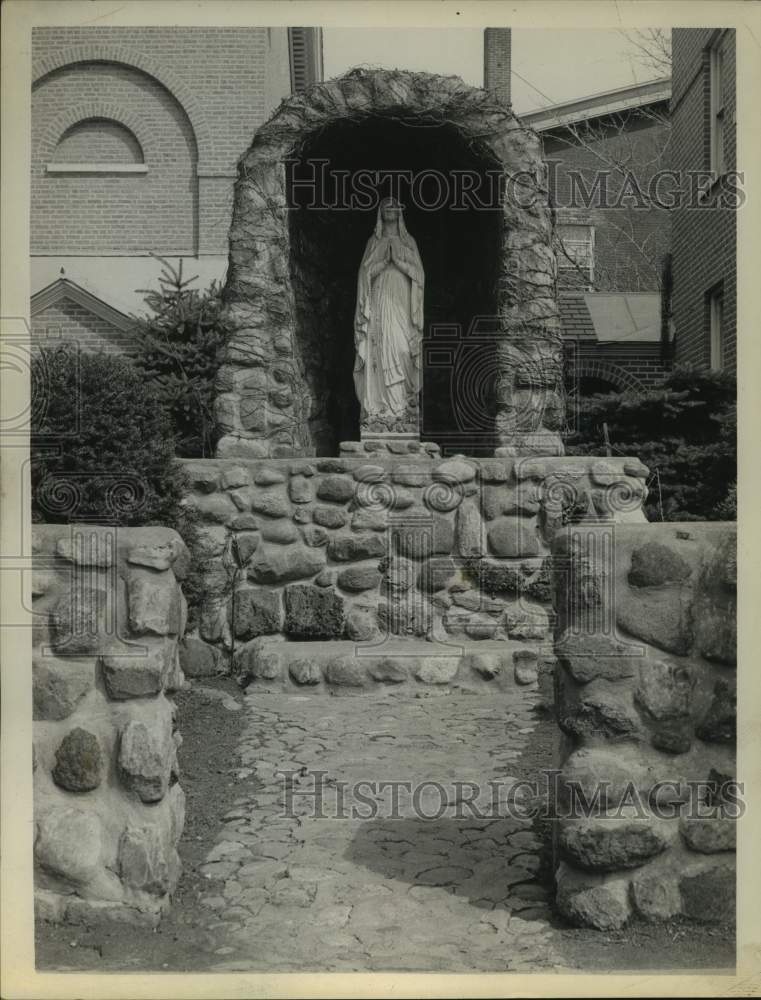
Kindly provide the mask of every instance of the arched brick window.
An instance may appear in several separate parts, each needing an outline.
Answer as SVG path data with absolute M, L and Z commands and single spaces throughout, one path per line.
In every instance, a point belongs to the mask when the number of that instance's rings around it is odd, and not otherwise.
M 107 118 L 95 117 L 82 120 L 69 127 L 60 138 L 53 152 L 50 163 L 57 165 L 76 165 L 95 164 L 108 166 L 144 164 L 144 153 L 141 145 L 134 133 L 121 122 Z

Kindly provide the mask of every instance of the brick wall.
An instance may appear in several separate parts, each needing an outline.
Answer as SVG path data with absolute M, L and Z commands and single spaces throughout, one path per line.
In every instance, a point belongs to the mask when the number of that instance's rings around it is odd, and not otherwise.
M 640 343 L 594 342 L 566 345 L 566 364 L 570 379 L 599 379 L 610 383 L 611 388 L 620 389 L 651 386 L 660 381 L 669 371 L 670 363 L 662 357 L 660 343 Z
M 673 311 L 677 361 L 707 367 L 710 363 L 710 334 L 707 296 L 722 284 L 724 303 L 724 367 L 731 371 L 736 370 L 736 220 L 734 209 L 717 207 L 714 200 L 695 207 L 680 207 L 673 212 Z M 671 167 L 680 171 L 708 171 L 710 167 L 709 47 L 716 35 L 715 29 L 673 29 L 672 34 L 673 67 L 672 115 L 673 129 Z M 725 157 L 728 170 L 736 170 L 735 87 L 735 31 L 725 31 L 719 44 L 722 55 L 722 85 L 725 103 Z
M 226 254 L 232 187 L 238 160 L 271 110 L 289 90 L 286 28 L 64 28 L 52 27 L 33 30 L 34 89 L 33 93 L 32 246 L 33 254 L 142 254 L 150 251 L 168 254 Z M 112 119 L 126 127 L 142 149 L 147 174 L 46 174 L 45 165 L 57 159 L 56 145 L 64 132 L 83 118 Z M 74 140 L 66 138 L 66 158 L 96 156 L 113 144 L 114 125 L 102 129 L 83 128 Z
M 79 304 L 65 298 L 34 315 L 31 322 L 33 342 L 58 338 L 67 343 L 77 342 L 82 350 L 103 350 L 107 353 L 121 353 L 129 350 L 132 344 L 131 338 L 108 321 L 98 316 Z
M 75 254 L 194 253 L 196 241 L 197 194 L 195 190 L 196 142 L 188 117 L 174 97 L 146 74 L 125 66 L 91 63 L 62 68 L 48 75 L 35 90 L 33 98 L 32 133 L 32 252 Z M 47 163 L 63 159 L 56 153 L 58 127 L 72 120 L 110 113 L 137 119 L 147 174 L 48 174 Z M 80 162 L 98 163 L 109 136 L 109 125 L 102 135 L 93 127 L 81 132 L 72 153 Z M 134 162 L 134 158 L 123 156 L 121 162 Z
M 655 171 L 666 166 L 670 130 L 665 107 L 657 105 L 643 113 L 632 112 L 617 116 L 613 123 L 597 122 L 579 124 L 574 130 L 564 129 L 543 133 L 544 154 L 550 165 L 549 175 L 551 192 L 558 211 L 558 223 L 594 226 L 595 260 L 593 288 L 600 291 L 658 291 L 664 255 L 669 249 L 670 229 L 669 212 L 653 208 L 636 206 L 633 199 L 621 199 L 622 207 L 605 207 L 597 200 L 588 208 L 574 193 L 571 178 L 573 172 L 580 174 L 583 188 L 591 192 L 601 171 L 611 172 L 607 182 L 610 202 L 616 204 L 625 176 L 614 168 L 616 164 L 626 164 L 644 190 Z M 579 273 L 560 268 L 560 286 L 578 287 L 583 282 Z

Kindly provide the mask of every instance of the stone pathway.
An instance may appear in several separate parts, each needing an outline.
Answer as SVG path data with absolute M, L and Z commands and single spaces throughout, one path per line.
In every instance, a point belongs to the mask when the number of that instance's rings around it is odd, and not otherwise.
M 463 802 L 474 794 L 454 782 L 506 781 L 535 724 L 531 709 L 536 695 L 527 688 L 498 696 L 454 694 L 413 698 L 390 693 L 330 697 L 262 693 L 253 686 L 244 698 L 247 723 L 239 749 L 240 777 L 255 789 L 229 812 L 201 871 L 212 881 L 201 899 L 214 956 L 212 971 L 252 970 L 271 971 L 524 971 L 559 967 L 554 932 L 547 922 L 549 889 L 538 881 L 540 845 L 528 820 L 502 816 L 477 819 Z M 411 790 L 428 781 L 415 801 L 405 785 L 396 785 L 396 808 L 389 788 L 354 785 L 360 782 L 409 782 Z M 314 771 L 322 771 L 323 818 L 315 816 Z M 294 771 L 293 795 L 287 797 L 280 771 Z M 365 817 L 375 808 L 374 818 L 351 818 L 352 806 Z

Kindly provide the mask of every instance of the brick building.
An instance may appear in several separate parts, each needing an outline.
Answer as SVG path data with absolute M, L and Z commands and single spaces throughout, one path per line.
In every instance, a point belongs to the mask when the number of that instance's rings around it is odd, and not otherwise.
M 566 343 L 571 392 L 587 393 L 647 385 L 662 377 L 669 367 L 669 350 L 665 335 L 661 294 L 670 244 L 670 212 L 653 205 L 654 176 L 668 165 L 670 134 L 669 112 L 670 80 L 665 78 L 556 105 L 523 116 L 523 120 L 542 135 L 550 188 L 556 210 L 559 305 Z
M 160 266 L 151 253 L 185 261 L 185 275 L 198 274 L 198 288 L 225 277 L 232 192 L 238 159 L 281 98 L 322 78 L 321 31 L 315 28 L 49 28 L 33 32 L 32 175 L 32 317 L 34 333 L 76 336 L 83 342 L 123 343 L 131 313 L 142 311 L 141 289 L 155 285 Z M 523 117 L 542 136 L 557 213 L 560 309 L 576 386 L 584 392 L 648 383 L 664 373 L 660 285 L 670 238 L 669 213 L 621 200 L 622 175 L 616 164 L 631 163 L 642 188 L 668 154 L 670 81 L 662 80 L 560 104 Z M 484 87 L 510 103 L 511 33 L 507 27 L 484 30 Z M 594 192 L 601 168 L 610 174 L 606 190 L 615 207 L 600 205 L 600 193 L 584 205 L 584 192 Z
M 142 310 L 142 297 L 137 289 L 155 286 L 160 266 L 150 254 L 189 259 L 185 275 L 198 274 L 200 288 L 224 276 L 227 264 L 227 241 L 236 164 L 257 129 L 282 99 L 322 77 L 322 30 L 315 28 L 168 28 L 48 27 L 33 30 L 32 159 L 31 195 L 32 317 L 34 333 L 75 334 L 84 341 L 116 335 L 129 325 L 128 314 Z
M 736 167 L 736 141 L 735 32 L 731 29 L 673 29 L 672 34 L 673 86 L 671 113 L 673 128 L 671 166 L 683 176 L 686 201 L 673 210 L 673 316 L 676 361 L 703 367 L 736 371 L 736 217 L 732 187 L 728 184 Z

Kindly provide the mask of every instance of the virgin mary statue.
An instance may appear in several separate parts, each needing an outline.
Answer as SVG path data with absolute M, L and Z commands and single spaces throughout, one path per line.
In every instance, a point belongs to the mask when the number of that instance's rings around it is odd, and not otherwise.
M 361 407 L 361 426 L 364 431 L 418 432 L 417 395 L 420 385 L 420 354 L 423 326 L 424 271 L 416 243 L 406 230 L 401 205 L 388 197 L 379 206 L 375 229 L 366 246 L 359 270 L 355 322 L 356 357 L 354 371 L 355 388 Z

